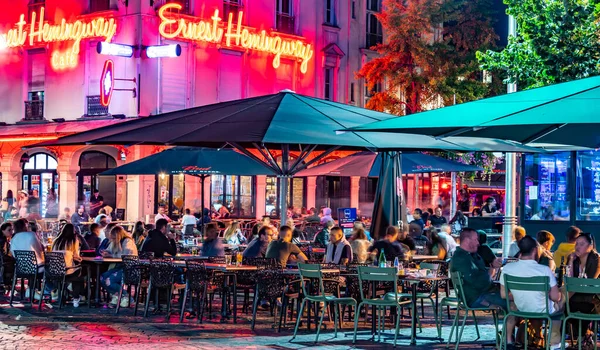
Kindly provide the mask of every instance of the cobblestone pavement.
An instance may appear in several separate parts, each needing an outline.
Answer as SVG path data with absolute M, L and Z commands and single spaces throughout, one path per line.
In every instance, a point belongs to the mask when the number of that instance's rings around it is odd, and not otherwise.
M 280 350 L 309 348 L 330 349 L 379 349 L 392 348 L 393 337 L 389 328 L 380 342 L 369 341 L 367 326 L 361 321 L 359 331 L 363 331 L 354 347 L 352 345 L 352 323 L 345 322 L 342 331 L 334 338 L 331 324 L 320 334 L 320 344 L 314 344 L 315 335 L 314 326 L 312 331 L 308 332 L 303 328 L 294 342 L 290 342 L 293 327 L 278 333 L 273 327 L 274 318 L 266 311 L 260 311 L 255 332 L 250 331 L 251 315 L 239 312 L 238 324 L 233 325 L 231 320 L 222 324 L 217 316 L 211 320 L 205 319 L 203 324 L 197 324 L 195 320 L 185 320 L 182 325 L 174 313 L 167 323 L 164 315 L 150 316 L 146 319 L 140 316 L 133 317 L 133 309 L 124 309 L 115 317 L 113 309 L 103 308 L 89 308 L 82 304 L 77 310 L 68 304 L 62 309 L 44 307 L 41 312 L 18 302 L 11 308 L 5 298 L 0 298 L 0 349 L 148 349 L 216 349 L 220 348 L 239 349 L 276 349 Z M 463 336 L 465 344 L 461 344 L 461 349 L 492 349 L 494 336 L 493 327 L 489 316 L 482 314 L 477 317 L 480 325 L 481 339 L 475 343 L 468 343 L 476 338 L 474 326 L 468 326 Z M 398 341 L 398 349 L 444 349 L 445 345 L 436 340 L 419 340 L 417 347 L 408 347 L 409 321 L 402 321 L 401 334 L 405 336 Z M 437 332 L 431 316 L 426 308 L 426 315 L 422 318 L 423 330 L 418 336 L 436 336 Z M 447 340 L 451 324 L 445 316 L 442 337 Z M 219 310 L 216 304 L 212 310 Z

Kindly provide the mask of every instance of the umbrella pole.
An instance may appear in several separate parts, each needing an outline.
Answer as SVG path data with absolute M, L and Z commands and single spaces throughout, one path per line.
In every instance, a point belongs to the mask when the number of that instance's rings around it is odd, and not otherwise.
M 208 175 L 203 175 L 200 177 L 201 181 L 201 227 L 200 225 L 201 231 L 201 237 L 205 236 L 204 235 L 204 214 L 205 202 L 204 204 L 205 198 L 205 180 L 207 176 Z
M 457 179 L 456 172 L 452 172 L 451 175 L 451 197 L 450 218 L 453 218 L 456 212 L 457 208 Z
M 282 145 L 281 167 L 282 171 L 282 175 L 280 176 L 279 187 L 279 207 L 280 221 L 280 225 L 285 225 L 287 217 L 287 197 L 288 193 L 289 165 L 289 145 Z

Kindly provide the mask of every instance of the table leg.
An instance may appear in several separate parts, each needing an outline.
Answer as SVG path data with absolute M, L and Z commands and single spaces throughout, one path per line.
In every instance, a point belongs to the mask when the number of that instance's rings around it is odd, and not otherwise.
M 237 323 L 237 275 L 234 275 L 232 276 L 233 280 L 233 294 L 232 298 L 233 304 L 233 310 L 234 314 L 233 316 L 234 324 Z
M 223 290 L 223 294 L 221 316 L 221 322 L 225 322 L 226 321 L 227 303 L 228 298 L 227 293 L 227 284 L 229 276 L 225 275 L 223 277 L 223 284 L 222 288 Z
M 418 283 L 411 283 L 412 287 L 412 312 L 411 333 L 411 340 L 410 345 L 416 345 L 416 338 L 417 318 L 417 312 L 418 308 L 417 303 L 417 287 Z
M 95 296 L 95 303 L 97 307 L 99 304 L 100 296 L 99 298 L 100 290 L 99 292 L 100 286 L 100 264 L 96 264 L 96 277 Z
M 374 338 L 376 331 L 376 316 L 375 318 L 376 312 L 376 307 L 374 306 L 372 306 L 372 327 L 371 331 Z M 374 281 L 372 281 L 372 296 L 370 297 L 375 298 L 376 296 L 376 282 Z M 366 314 L 365 317 L 367 316 Z

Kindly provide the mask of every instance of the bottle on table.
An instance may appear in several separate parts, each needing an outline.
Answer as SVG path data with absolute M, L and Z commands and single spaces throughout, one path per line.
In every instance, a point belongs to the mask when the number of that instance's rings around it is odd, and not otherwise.
M 557 284 L 560 288 L 562 286 L 564 282 L 565 273 L 566 271 L 565 258 L 566 257 L 562 256 L 558 273 Z
M 398 272 L 400 267 L 399 266 L 399 261 L 398 257 L 395 257 L 394 262 L 394 267 L 395 267 L 397 272 Z
M 383 268 L 387 267 L 387 263 L 386 259 L 383 248 L 382 251 L 380 253 L 378 261 L 379 263 L 379 267 Z

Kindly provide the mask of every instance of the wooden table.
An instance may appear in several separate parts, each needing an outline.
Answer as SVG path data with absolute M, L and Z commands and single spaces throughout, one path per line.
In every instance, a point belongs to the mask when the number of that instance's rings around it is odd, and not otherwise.
M 96 307 L 99 304 L 100 280 L 99 281 L 100 275 L 100 266 L 102 265 L 114 263 L 121 263 L 123 259 L 119 258 L 115 258 L 93 257 L 82 257 L 82 262 L 96 265 L 96 275 L 95 298 L 95 303 Z

